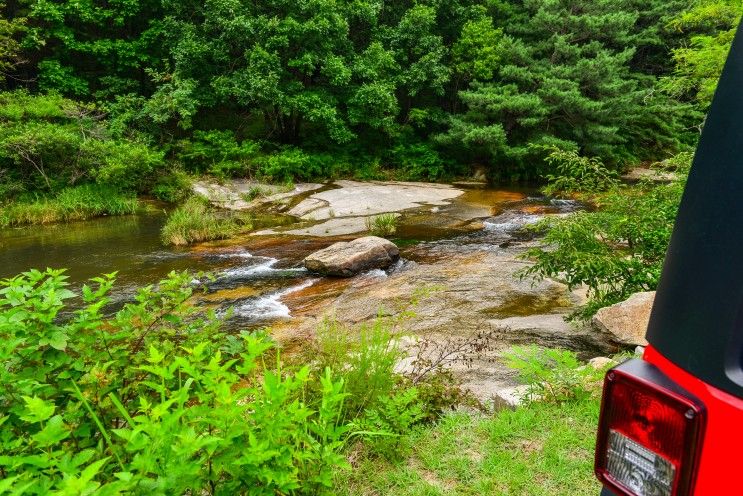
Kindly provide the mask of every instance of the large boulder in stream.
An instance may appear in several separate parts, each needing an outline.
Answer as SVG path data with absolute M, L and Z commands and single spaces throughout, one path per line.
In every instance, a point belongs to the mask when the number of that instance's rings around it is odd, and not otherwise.
M 339 242 L 309 255 L 304 260 L 304 265 L 309 271 L 323 275 L 345 277 L 350 277 L 362 272 L 374 269 L 386 269 L 399 259 L 399 251 L 396 245 L 388 240 L 374 236 L 360 237 L 350 242 Z
M 593 318 L 592 322 L 595 327 L 604 332 L 608 332 L 616 343 L 627 346 L 647 346 L 645 336 L 655 296 L 655 291 L 635 293 L 626 300 L 611 306 L 600 309 Z

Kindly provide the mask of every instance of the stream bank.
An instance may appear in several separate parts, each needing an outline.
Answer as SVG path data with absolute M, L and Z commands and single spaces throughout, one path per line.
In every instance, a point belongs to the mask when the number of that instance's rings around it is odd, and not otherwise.
M 296 221 L 267 228 L 237 238 L 182 248 L 164 248 L 158 234 L 166 216 L 159 207 L 135 216 L 99 219 L 67 225 L 4 230 L 0 234 L 0 277 L 8 277 L 31 267 L 67 267 L 73 287 L 98 274 L 119 271 L 115 300 L 122 303 L 133 296 L 134 289 L 157 281 L 173 269 L 213 273 L 207 293 L 195 295 L 195 303 L 228 316 L 228 328 L 234 331 L 270 326 L 277 341 L 290 350 L 308 341 L 323 318 L 332 317 L 351 330 L 370 322 L 379 314 L 392 316 L 401 311 L 420 290 L 430 290 L 429 296 L 420 299 L 405 327 L 412 336 L 444 343 L 448 340 L 465 339 L 485 331 L 492 334 L 494 347 L 465 365 L 459 362 L 452 365 L 464 385 L 484 401 L 516 381 L 499 359 L 501 352 L 514 344 L 532 343 L 575 350 L 587 359 L 611 349 L 606 339 L 590 328 L 568 325 L 563 319 L 583 298 L 555 281 L 520 280 L 517 273 L 527 263 L 518 257 L 537 241 L 521 234 L 521 228 L 547 215 L 563 215 L 579 207 L 573 202 L 552 202 L 526 189 L 469 189 L 420 183 L 364 183 L 341 181 L 326 185 L 298 185 L 293 192 L 282 191 L 237 206 L 291 215 Z M 301 262 L 306 256 L 337 241 L 347 241 L 360 236 L 366 228 L 365 217 L 391 212 L 399 214 L 395 243 L 399 246 L 401 261 L 387 271 L 374 270 L 349 279 L 322 278 L 305 271 Z M 221 202 L 237 198 L 227 185 L 220 188 Z

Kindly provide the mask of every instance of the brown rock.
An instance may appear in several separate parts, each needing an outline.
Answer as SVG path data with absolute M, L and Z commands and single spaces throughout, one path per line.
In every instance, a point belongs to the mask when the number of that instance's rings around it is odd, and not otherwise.
M 630 346 L 647 346 L 645 336 L 655 296 L 655 291 L 636 293 L 630 296 L 627 300 L 599 310 L 592 320 L 593 325 L 600 330 L 610 333 L 618 344 Z
M 399 259 L 399 250 L 395 244 L 383 238 L 372 236 L 367 236 L 348 242 L 338 242 L 322 250 L 315 252 L 304 259 L 304 265 L 310 271 L 323 275 L 345 277 L 350 277 L 367 270 L 387 268 Z

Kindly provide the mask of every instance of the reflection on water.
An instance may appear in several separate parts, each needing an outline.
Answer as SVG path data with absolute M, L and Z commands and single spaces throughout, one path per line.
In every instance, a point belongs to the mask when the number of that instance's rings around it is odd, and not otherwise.
M 138 216 L 105 217 L 88 221 L 46 226 L 35 226 L 0 230 L 0 277 L 8 277 L 31 268 L 69 268 L 68 274 L 73 282 L 79 282 L 104 273 L 119 271 L 119 280 L 126 285 L 153 282 L 173 269 L 184 269 L 190 266 L 182 251 L 165 249 L 160 241 L 159 232 L 165 218 L 164 212 L 149 212 Z

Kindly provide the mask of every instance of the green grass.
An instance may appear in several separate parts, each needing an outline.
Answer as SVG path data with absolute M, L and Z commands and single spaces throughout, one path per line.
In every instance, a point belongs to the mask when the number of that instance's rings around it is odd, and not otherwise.
M 182 205 L 172 212 L 168 218 L 161 232 L 162 241 L 166 244 L 180 246 L 200 242 L 228 238 L 243 231 L 251 229 L 252 225 L 251 220 L 247 217 L 227 217 L 220 215 L 208 205 L 204 199 L 195 196 L 190 198 Z
M 90 184 L 62 190 L 57 196 L 22 200 L 4 205 L 0 209 L 0 227 L 6 227 L 39 224 L 47 224 L 83 220 L 106 215 L 125 215 L 134 214 L 138 207 L 137 199 L 132 195 L 127 195 L 109 187 Z
M 383 237 L 388 237 L 394 234 L 397 230 L 398 216 L 393 213 L 387 213 L 372 217 L 367 217 L 366 222 L 366 227 L 371 235 Z
M 513 411 L 505 410 L 492 416 L 459 413 L 446 416 L 435 426 L 424 428 L 414 433 L 411 440 L 412 453 L 405 461 L 393 464 L 365 455 L 362 449 L 351 458 L 358 466 L 353 470 L 340 474 L 336 482 L 340 495 L 448 496 L 453 495 L 543 495 L 596 496 L 601 489 L 593 474 L 593 451 L 600 401 L 595 397 L 560 405 L 536 403 Z

